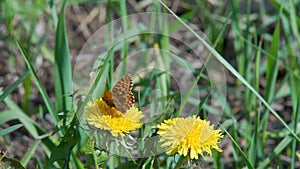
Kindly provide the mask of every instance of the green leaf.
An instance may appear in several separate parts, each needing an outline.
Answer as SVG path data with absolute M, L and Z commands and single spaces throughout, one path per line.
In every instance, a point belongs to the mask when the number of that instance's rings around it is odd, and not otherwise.
M 247 166 L 248 168 L 253 169 L 254 169 L 253 165 L 252 164 L 249 160 L 246 155 L 238 144 L 233 137 L 228 132 L 225 128 L 224 129 L 222 125 L 219 126 L 221 127 L 224 132 L 225 130 L 225 132 L 229 137 L 233 143 L 234 147 L 237 148 L 237 149 L 240 153 L 242 156 L 244 162 Z
M 14 125 L 0 131 L 0 137 L 1 137 L 18 129 L 24 125 L 22 124 L 18 124 Z
M 30 71 L 25 72 L 16 82 L 14 82 L 0 97 L 0 102 L 1 102 L 15 89 L 19 84 L 23 82 L 30 73 Z
M 290 144 L 293 139 L 291 136 L 286 136 L 272 151 L 272 152 L 264 161 L 259 164 L 258 169 L 262 169 L 267 167 L 272 160 L 273 159 L 279 155 L 280 155 L 281 152 Z
M 14 120 L 16 119 L 20 121 L 24 126 L 29 133 L 35 138 L 39 137 L 38 136 L 38 133 L 35 127 L 36 126 L 38 126 L 35 122 L 24 113 L 13 101 L 6 97 L 5 102 L 11 110 L 7 110 L 0 113 L 0 124 L 2 124 L 8 121 Z
M 51 156 L 49 160 L 48 161 L 48 166 L 52 166 L 52 164 L 56 161 L 62 160 L 65 161 L 67 159 L 69 159 L 71 150 L 74 146 L 76 144 L 76 140 L 71 138 L 65 138 L 67 139 L 63 139 L 63 141 L 56 147 L 52 150 L 51 151 Z M 65 164 L 66 166 L 66 163 Z
M 266 80 L 265 94 L 265 98 L 267 102 L 271 104 L 274 99 L 275 95 L 274 96 L 275 90 L 275 85 L 277 77 L 278 71 L 278 56 L 279 38 L 280 22 L 278 21 L 274 32 L 271 44 L 267 61 Z M 263 130 L 263 131 L 267 131 L 268 120 L 269 118 L 269 112 L 267 108 L 264 113 L 264 115 L 260 125 L 262 126 Z M 263 132 L 262 135 L 262 145 L 264 148 L 267 135 L 266 132 Z
M 85 154 L 92 154 L 94 152 L 95 142 L 93 139 L 89 138 L 88 138 L 85 143 L 84 143 L 80 149 L 80 153 L 81 152 Z
M 172 10 L 168 8 L 166 4 L 165 4 L 160 0 L 160 3 L 177 19 L 197 38 L 213 55 L 220 63 L 224 66 L 236 77 L 248 88 L 252 91 L 255 95 L 266 107 L 280 122 L 282 124 L 283 124 L 286 129 L 296 138 L 299 143 L 300 141 L 300 139 L 295 133 L 286 123 L 270 105 L 254 88 L 242 75 L 241 77 L 241 74 L 237 72 L 235 68 L 231 67 L 233 66 L 227 62 L 215 49 L 211 46 L 200 36 L 191 28 L 175 14 Z
M 265 97 L 266 101 L 270 103 L 274 96 L 273 96 L 275 89 L 275 85 L 277 77 L 278 71 L 278 52 L 280 33 L 279 35 L 280 29 L 280 23 L 278 20 L 273 36 L 271 46 L 269 51 L 270 55 L 268 57 L 267 63 L 266 78 Z
M 171 22 L 169 28 L 169 32 L 171 33 L 176 31 L 182 27 L 182 25 L 178 20 L 174 20 L 176 21 Z M 192 9 L 194 10 L 189 10 L 189 11 L 181 15 L 180 18 L 187 20 L 191 19 L 195 14 L 196 13 L 196 9 Z
M 1 157 L 0 155 L 0 167 L 3 168 L 8 168 L 21 169 L 25 169 L 20 162 L 20 161 L 17 160 L 13 158 L 9 158 L 4 155 L 5 154 L 0 153 Z
M 28 68 L 32 74 L 32 75 L 37 86 L 42 96 L 48 110 L 55 124 L 57 124 L 59 120 L 58 116 L 54 110 L 53 106 L 47 93 L 45 89 L 37 75 L 31 63 L 30 63 L 28 55 L 21 44 L 17 39 L 16 41 L 17 45 L 23 57 Z
M 21 160 L 21 164 L 26 167 L 26 166 L 30 160 L 33 156 L 35 152 L 35 151 L 38 147 L 38 146 L 41 142 L 41 140 L 36 140 L 30 147 L 27 151 L 25 155 L 23 156 Z
M 72 90 L 72 79 L 71 64 L 68 46 L 68 42 L 66 33 L 65 14 L 65 10 L 66 0 L 65 0 L 61 9 L 58 22 L 56 35 L 55 46 L 55 60 L 54 64 L 55 70 L 55 91 L 57 111 L 59 112 L 64 111 L 68 111 L 71 109 L 72 101 L 72 96 L 71 98 Z

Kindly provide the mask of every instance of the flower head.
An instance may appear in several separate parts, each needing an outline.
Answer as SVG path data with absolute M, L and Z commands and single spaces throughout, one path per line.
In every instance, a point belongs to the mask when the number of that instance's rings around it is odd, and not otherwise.
M 210 121 L 202 120 L 200 118 L 195 116 L 185 118 L 177 118 L 165 120 L 165 121 L 157 126 L 158 130 L 157 134 L 158 133 L 161 137 L 159 141 L 164 143 L 161 145 L 163 148 L 168 147 L 167 152 L 165 152 L 169 154 L 173 154 L 177 152 L 181 155 L 187 156 L 189 152 L 189 154 L 191 159 L 198 159 L 198 154 L 200 154 L 203 158 L 204 156 L 203 152 L 205 152 L 210 156 L 212 155 L 211 148 L 213 148 L 220 152 L 223 150 L 218 147 L 220 140 L 223 136 L 220 129 L 214 131 L 213 125 L 210 125 Z
M 129 109 L 127 110 L 125 114 L 123 114 L 119 111 L 113 107 L 108 106 L 102 99 L 103 98 L 99 98 L 97 99 L 92 100 L 94 101 L 88 103 L 88 105 L 85 110 L 86 115 L 87 113 L 87 118 L 85 119 L 89 124 L 93 125 L 98 128 L 106 130 L 109 130 L 113 136 L 117 136 L 119 135 L 124 136 L 126 132 L 127 133 L 131 131 L 135 130 L 141 127 L 143 125 L 140 121 L 143 116 L 143 113 L 133 106 Z

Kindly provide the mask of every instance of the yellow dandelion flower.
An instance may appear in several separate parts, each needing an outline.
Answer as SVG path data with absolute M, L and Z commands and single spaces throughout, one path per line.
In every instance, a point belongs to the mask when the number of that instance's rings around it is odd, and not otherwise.
M 105 130 L 109 130 L 113 136 L 117 137 L 119 135 L 124 136 L 126 132 L 127 133 L 131 131 L 135 130 L 141 127 L 143 125 L 140 121 L 143 116 L 143 113 L 133 106 L 129 109 L 127 110 L 125 114 L 123 114 L 119 111 L 113 107 L 108 106 L 103 100 L 102 98 L 98 98 L 88 103 L 88 105 L 85 110 L 86 115 L 87 113 L 87 118 L 84 119 L 90 124 L 98 128 Z
M 161 137 L 159 141 L 164 143 L 160 146 L 164 148 L 168 147 L 166 153 L 170 154 L 174 154 L 177 152 L 181 155 L 185 156 L 189 155 L 191 159 L 198 159 L 198 154 L 200 154 L 203 158 L 204 156 L 203 152 L 205 152 L 211 157 L 212 153 L 210 148 L 213 148 L 220 152 L 223 150 L 218 147 L 220 140 L 223 136 L 220 129 L 214 131 L 213 125 L 210 125 L 210 121 L 202 120 L 199 117 L 193 116 L 192 117 L 182 118 L 177 118 L 165 120 L 165 121 L 157 126 L 158 130 L 157 134 L 158 133 Z

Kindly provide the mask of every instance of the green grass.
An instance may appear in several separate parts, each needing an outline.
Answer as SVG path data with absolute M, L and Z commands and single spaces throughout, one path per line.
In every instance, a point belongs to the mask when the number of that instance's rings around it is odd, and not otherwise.
M 19 78 L 13 80 L 5 79 L 8 85 L 0 89 L 1 108 L 0 113 L 0 131 L 1 143 L 0 166 L 50 168 L 186 168 L 190 166 L 205 168 L 294 168 L 300 167 L 299 154 L 300 131 L 299 127 L 300 66 L 299 59 L 300 37 L 299 31 L 300 19 L 298 8 L 300 0 L 292 0 L 284 2 L 272 0 L 267 4 L 259 2 L 254 10 L 250 0 L 246 1 L 242 4 L 236 0 L 229 1 L 226 5 L 220 2 L 219 6 L 203 1 L 189 2 L 179 1 L 178 8 L 167 6 L 165 1 L 154 1 L 146 5 L 148 10 L 162 15 L 158 18 L 155 13 L 149 13 L 149 21 L 139 21 L 134 25 L 132 13 L 141 12 L 146 8 L 141 8 L 147 1 L 137 1 L 135 6 L 125 1 L 92 2 L 84 1 L 62 1 L 58 2 L 34 0 L 19 3 L 0 0 L 2 25 L 6 31 L 0 38 L 6 48 L 1 54 L 5 59 L 1 64 L 11 70 L 17 69 Z M 156 154 L 141 158 L 119 156 L 110 152 L 116 147 L 122 147 L 124 154 L 137 153 L 126 147 L 126 142 L 130 142 L 130 137 L 122 138 L 117 144 L 108 148 L 103 147 L 104 138 L 98 137 L 98 133 L 86 130 L 87 126 L 83 125 L 86 105 L 94 98 L 101 97 L 105 89 L 111 90 L 115 82 L 128 72 L 136 76 L 133 90 L 139 108 L 155 108 L 149 112 L 149 121 L 134 134 L 143 140 L 156 136 L 156 125 L 168 118 L 194 114 L 206 118 L 213 114 L 221 118 L 215 125 L 223 131 L 224 136 L 221 146 L 223 153 L 213 151 L 212 158 L 206 157 L 199 160 L 190 160 L 178 155 Z M 97 9 L 106 9 L 100 12 L 105 25 L 101 31 L 103 35 L 91 40 L 96 47 L 101 46 L 96 61 L 85 66 L 95 71 L 94 78 L 84 86 L 84 94 L 73 90 L 74 73 L 79 73 L 78 63 L 72 64 L 73 55 L 77 50 L 72 46 L 75 42 L 86 43 L 73 35 L 72 25 L 71 13 L 74 5 L 82 7 L 86 4 L 84 10 Z M 224 70 L 227 81 L 219 82 L 208 73 L 214 69 L 206 69 L 207 63 L 213 60 L 218 66 L 216 70 Z M 189 76 L 185 71 L 182 75 L 182 70 L 189 72 L 194 76 L 195 80 L 178 83 L 185 85 L 189 85 L 187 89 L 180 91 L 172 75 Z M 40 76 L 39 63 L 40 58 L 53 69 L 45 70 L 51 73 L 46 77 Z M 16 154 L 16 149 L 23 144 L 17 134 L 30 139 L 21 157 Z M 191 61 L 193 48 L 196 56 L 205 54 L 204 64 L 195 68 L 196 60 Z M 41 22 L 41 16 L 45 17 L 44 24 L 46 33 L 41 35 L 35 29 Z M 226 93 L 219 92 L 217 97 L 213 97 L 217 85 L 226 85 Z M 37 92 L 41 96 L 38 103 L 32 102 Z M 221 110 L 213 106 L 215 102 L 224 104 Z M 193 26 L 201 29 L 208 39 L 198 33 Z M 190 37 L 186 40 L 176 41 L 175 34 L 182 38 Z M 141 142 L 140 149 L 147 147 L 147 142 Z M 6 78 L 10 72 L 4 72 L 2 77 Z M 205 51 L 196 51 L 200 45 Z M 53 39 L 53 45 L 49 43 L 49 36 Z M 186 35 L 179 31 L 183 29 L 187 30 Z M 151 95 L 158 100 L 148 100 Z M 17 92 L 23 97 L 14 97 Z M 169 18 L 161 13 L 171 14 Z M 50 114 L 50 120 L 44 117 Z M 48 86 L 53 86 L 53 93 Z M 121 18 L 116 23 L 115 18 Z M 84 96 L 81 101 L 78 96 Z M 194 23 L 192 27 L 188 22 Z M 94 24 L 94 20 L 88 24 Z

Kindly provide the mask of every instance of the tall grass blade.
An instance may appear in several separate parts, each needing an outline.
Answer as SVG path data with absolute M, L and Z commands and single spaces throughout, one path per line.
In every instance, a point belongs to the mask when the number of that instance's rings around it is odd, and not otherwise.
M 265 160 L 261 162 L 257 168 L 259 169 L 263 169 L 267 167 L 272 160 L 273 159 L 279 155 L 280 155 L 280 154 L 292 141 L 293 139 L 294 141 L 293 137 L 292 137 L 288 135 L 289 136 L 287 136 L 282 140 L 281 141 L 273 150 L 271 154 L 266 158 L 265 159 Z M 299 124 L 298 127 L 299 129 Z
M 55 28 L 57 27 L 58 20 L 56 8 L 54 4 L 54 0 L 50 0 L 48 1 L 49 5 L 49 6 L 51 10 L 52 16 Z
M 291 90 L 291 96 L 293 108 L 293 111 L 291 119 L 294 119 L 292 120 L 293 128 L 295 133 L 299 133 L 298 132 L 297 126 L 299 122 L 300 99 L 300 96 L 298 95 L 297 94 L 297 87 L 295 86 L 300 86 L 295 84 L 297 84 L 297 80 L 293 79 L 293 77 L 290 77 L 289 82 Z M 295 156 L 297 154 L 293 152 L 296 152 L 297 144 L 296 140 L 293 140 L 292 143 L 291 150 L 292 148 L 291 159 L 291 168 L 295 168 L 294 166 L 296 161 Z
M 244 152 L 242 150 L 238 144 L 233 137 L 228 132 L 225 128 L 224 129 L 222 125 L 219 126 L 221 127 L 224 132 L 225 130 L 225 132 L 229 137 L 233 143 L 235 147 L 236 148 L 237 148 L 240 153 L 241 154 L 243 159 L 245 163 L 249 169 L 254 169 L 253 165 L 251 163 Z
M 247 82 L 245 78 L 240 75 L 222 56 L 214 49 L 202 38 L 195 32 L 194 32 L 192 28 L 191 28 L 175 14 L 172 10 L 168 8 L 166 4 L 165 4 L 160 0 L 160 3 L 177 19 L 190 31 L 191 31 L 196 38 L 214 55 L 217 60 L 222 64 L 235 76 L 247 87 L 257 96 L 266 107 L 266 108 L 270 110 L 274 116 L 278 119 L 293 136 L 300 142 L 300 139 L 293 131 L 278 114 L 259 93 Z
M 298 50 L 300 47 L 300 41 L 299 26 L 300 26 L 299 22 L 297 24 L 297 17 L 298 19 L 299 20 L 298 16 L 297 15 L 296 9 L 295 9 L 297 5 L 295 1 L 293 0 L 289 0 L 289 6 L 290 18 L 291 28 L 293 33 L 295 37 L 296 42 L 297 40 Z M 299 55 L 299 50 L 298 53 Z
M 124 35 L 125 34 L 127 34 L 128 28 L 128 20 L 126 6 L 126 1 L 120 1 L 120 10 L 122 25 Z M 124 74 L 127 70 L 127 66 L 126 59 L 128 51 L 129 46 L 127 40 L 124 40 L 124 44 L 122 50 L 121 59 L 122 57 L 122 65 L 121 69 Z
M 54 110 L 53 106 L 47 93 L 46 92 L 46 91 L 39 79 L 35 71 L 28 58 L 29 58 L 28 55 L 21 44 L 17 39 L 16 41 L 17 45 L 28 68 L 31 72 L 35 82 L 42 96 L 48 110 L 55 124 L 57 124 L 59 120 L 58 116 Z
M 280 22 L 278 21 L 274 32 L 269 52 L 272 57 L 269 56 L 267 60 L 266 80 L 265 94 L 265 98 L 268 103 L 271 104 L 274 97 L 275 85 L 277 77 L 278 71 L 278 54 L 279 40 Z M 264 114 L 261 125 L 263 126 L 263 130 L 262 145 L 264 148 L 267 132 L 265 132 L 267 129 L 268 122 L 269 116 L 269 112 L 267 109 L 264 113 Z
M 18 129 L 24 125 L 22 124 L 18 124 L 11 126 L 0 131 L 0 137 L 1 137 Z
M 56 35 L 55 46 L 55 60 L 54 64 L 55 72 L 55 91 L 57 111 L 59 112 L 64 111 L 68 111 L 71 109 L 72 101 L 72 96 L 71 98 L 72 90 L 72 80 L 71 63 L 69 54 L 68 43 L 66 32 L 65 17 L 65 10 L 66 0 L 65 0 L 61 9 L 58 22 Z
M 36 140 L 30 147 L 22 158 L 21 161 L 20 161 L 23 166 L 26 167 L 30 160 L 33 156 L 35 152 L 35 151 L 38 147 L 38 146 L 41 142 L 41 140 Z
M 278 71 L 278 54 L 279 42 L 280 34 L 279 36 L 280 28 L 280 23 L 278 20 L 273 36 L 271 46 L 269 52 L 272 57 L 268 57 L 267 62 L 266 78 L 265 97 L 266 101 L 270 104 L 273 99 L 274 95 L 273 96 L 275 89 L 275 85 L 277 77 Z
M 18 85 L 23 82 L 30 73 L 30 71 L 25 72 L 17 81 L 16 81 L 10 86 L 8 88 L 1 96 L 0 94 L 0 102 L 1 102 L 16 88 L 17 88 Z
M 34 121 L 23 112 L 11 99 L 7 98 L 5 100 L 6 105 L 11 109 L 9 110 L 7 110 L 0 113 L 0 124 L 2 124 L 8 121 L 15 120 L 19 120 L 24 126 L 29 133 L 35 138 L 39 137 L 38 136 L 38 133 L 35 127 L 36 126 L 38 126 L 35 121 Z

